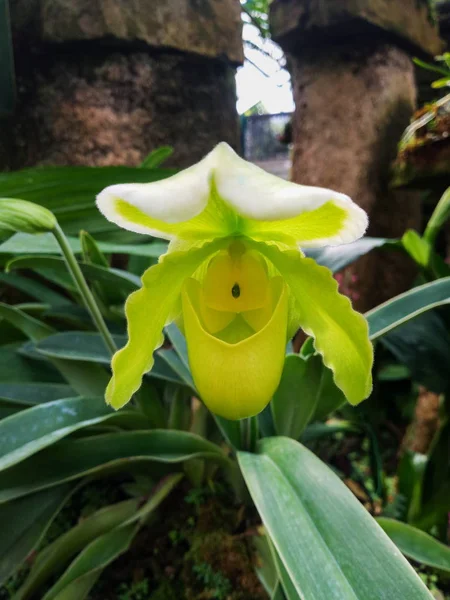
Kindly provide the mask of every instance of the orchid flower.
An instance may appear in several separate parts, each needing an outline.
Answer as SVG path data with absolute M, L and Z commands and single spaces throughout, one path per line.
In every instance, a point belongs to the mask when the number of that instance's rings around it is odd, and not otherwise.
M 362 236 L 367 226 L 367 217 L 364 211 L 343 194 L 326 189 L 295 184 L 281 179 L 240 158 L 227 144 L 221 143 L 200 162 L 166 179 L 146 184 L 121 184 L 109 186 L 98 195 L 97 206 L 107 219 L 130 231 L 171 240 L 167 252 L 143 274 L 141 288 L 129 296 L 125 307 L 128 325 L 128 342 L 112 359 L 112 377 L 106 392 L 106 401 L 117 409 L 125 405 L 139 388 L 144 374 L 154 366 L 153 352 L 163 343 L 163 327 L 175 320 L 185 334 L 191 371 L 199 395 L 211 411 L 226 418 L 235 420 L 255 415 L 267 405 L 280 382 L 287 342 L 300 327 L 314 339 L 315 350 L 322 355 L 324 364 L 332 370 L 335 382 L 352 404 L 357 404 L 370 394 L 373 353 L 369 340 L 367 323 L 362 315 L 354 311 L 349 300 L 338 293 L 338 287 L 330 271 L 304 256 L 301 249 L 349 243 Z

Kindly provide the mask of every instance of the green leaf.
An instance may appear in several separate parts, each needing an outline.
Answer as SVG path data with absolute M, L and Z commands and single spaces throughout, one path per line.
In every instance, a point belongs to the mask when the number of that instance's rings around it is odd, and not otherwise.
M 0 521 L 2 525 L 2 536 L 0 536 L 0 584 L 6 580 L 22 563 L 38 544 L 44 535 L 54 517 L 59 511 L 67 498 L 69 491 L 69 485 L 62 485 L 48 490 L 44 490 L 12 502 L 0 506 Z
M 329 600 L 379 600 L 403 598 L 432 599 L 423 583 L 386 535 L 340 479 L 312 453 L 300 444 L 289 438 L 276 437 L 260 440 L 258 454 L 238 453 L 239 464 L 261 518 L 296 591 L 303 600 L 316 600 L 323 597 Z
M 432 247 L 428 241 L 420 236 L 416 231 L 409 229 L 411 230 L 406 231 L 401 240 L 404 248 L 417 264 L 423 268 L 427 268 L 430 262 L 432 251 Z
M 24 406 L 24 407 L 43 404 L 52 401 L 75 396 L 73 389 L 69 385 L 46 383 L 6 383 L 0 382 L 0 398 Z
M 415 517 L 413 524 L 423 530 L 429 530 L 439 523 L 445 522 L 447 518 L 449 504 L 448 500 L 450 496 L 450 481 L 444 481 L 440 487 L 436 490 L 428 501 L 421 506 L 420 514 Z
M 84 262 L 107 268 L 109 268 L 109 263 L 92 236 L 86 231 L 82 230 L 80 233 L 80 240 Z
M 30 233 L 38 233 L 52 231 L 56 224 L 56 218 L 50 211 L 36 204 L 22 200 L 11 198 L 3 198 L 0 198 L 0 231 Z
M 257 555 L 257 561 L 255 561 L 255 569 L 259 579 L 267 593 L 272 597 L 277 587 L 278 581 L 278 575 L 272 554 L 268 537 L 262 533 L 252 538 L 252 543 Z
M 48 337 L 34 346 L 35 350 L 40 354 L 51 359 L 62 359 L 68 361 L 72 361 L 75 366 L 77 361 L 81 364 L 85 364 L 89 362 L 101 365 L 109 365 L 111 361 L 110 355 L 100 335 L 96 333 L 86 332 L 75 332 L 74 331 L 57 333 Z M 148 376 L 179 384 L 185 384 L 185 381 L 169 366 L 170 360 L 165 360 L 160 356 L 160 352 L 166 353 L 167 351 L 156 352 L 155 357 L 155 363 Z M 118 335 L 113 337 L 118 347 L 122 347 L 126 342 L 126 336 Z M 101 393 L 105 390 L 103 386 Z M 101 385 L 105 382 L 104 378 Z
M 313 423 L 307 426 L 301 437 L 302 442 L 306 443 L 336 434 L 337 433 L 360 433 L 360 427 L 349 421 L 334 419 L 326 423 Z
M 117 415 L 105 404 L 103 398 L 67 398 L 39 405 L 4 419 L 0 423 L 0 472 L 20 462 L 44 448 L 55 443 L 59 440 L 78 430 L 88 426 L 102 422 Z
M 334 273 L 339 271 L 350 264 L 354 262 L 360 257 L 366 254 L 375 248 L 379 248 L 387 244 L 391 244 L 395 241 L 384 238 L 380 238 L 364 237 L 354 242 L 337 246 L 327 246 L 323 248 L 309 248 L 304 250 L 305 255 L 314 259 L 319 264 L 328 268 Z
M 406 517 L 407 521 L 412 521 L 420 514 L 421 510 L 424 475 L 428 461 L 428 457 L 423 454 L 406 450 L 401 458 L 398 469 L 398 494 L 402 499 L 403 514 L 397 516 Z
M 297 592 L 294 584 L 293 583 L 287 570 L 279 556 L 273 544 L 269 537 L 269 542 L 276 566 L 278 575 L 280 580 L 283 592 L 283 596 L 288 600 L 302 600 L 302 599 Z
M 411 375 L 410 370 L 406 366 L 399 364 L 387 364 L 380 368 L 377 374 L 378 381 L 384 381 L 388 382 L 393 381 L 400 381 L 410 379 Z
M 90 516 L 82 520 L 71 529 L 59 537 L 36 556 L 30 573 L 24 583 L 14 596 L 14 600 L 24 600 L 29 597 L 50 577 L 64 566 L 70 558 L 82 550 L 94 540 L 111 530 L 119 526 L 136 514 L 141 502 L 141 498 L 135 498 L 102 508 Z
M 18 381 L 24 382 L 57 383 L 63 383 L 63 379 L 57 370 L 49 363 L 39 363 L 27 359 L 19 353 L 23 342 L 5 345 L 0 347 L 0 383 L 15 383 Z
M 40 354 L 49 358 L 56 359 L 64 359 L 70 361 L 83 361 L 96 363 L 106 365 L 110 365 L 111 357 L 106 347 L 101 336 L 97 333 L 91 332 L 80 332 L 70 331 L 64 332 L 56 333 L 42 340 L 34 346 L 35 350 Z M 122 335 L 116 335 L 113 339 L 119 347 L 123 345 L 127 338 Z
M 45 595 L 43 600 L 83 600 L 105 567 L 128 550 L 143 521 L 134 523 L 137 516 L 142 518 L 146 517 L 155 510 L 179 482 L 182 476 L 177 474 L 168 477 L 157 489 L 148 501 L 136 515 L 131 517 L 126 523 L 101 536 L 89 544 L 72 563 L 58 581 Z
M 323 365 L 322 368 L 323 370 L 320 383 L 320 387 L 318 393 L 318 398 L 315 410 L 313 416 L 310 420 L 322 420 L 328 417 L 332 413 L 341 407 L 347 401 L 343 393 L 335 384 L 332 371 Z
M 86 476 L 98 476 L 111 472 L 129 471 L 134 466 L 144 463 L 152 462 L 168 464 L 174 464 L 195 458 L 207 458 L 227 465 L 229 460 L 218 446 L 198 436 L 187 432 L 162 430 L 115 433 L 82 439 L 62 441 L 41 451 L 27 460 L 0 473 L 0 504 L 33 492 Z
M 12 306 L 6 304 L 0 303 L 0 317 L 5 319 L 20 330 L 30 339 L 35 341 L 41 340 L 55 331 L 49 326 L 42 322 L 30 316 L 24 312 Z
M 195 391 L 195 385 L 192 378 L 190 371 L 175 352 L 174 350 L 159 350 L 158 355 L 163 361 L 167 363 L 173 372 L 177 374 L 181 381 L 187 386 L 191 388 L 191 390 Z M 154 366 L 151 372 L 153 372 Z
M 430 63 L 427 63 L 418 58 L 414 57 L 413 62 L 418 66 L 426 70 L 444 75 L 449 76 L 449 71 L 443 67 Z
M 73 388 L 77 392 L 81 395 L 103 395 L 107 380 L 106 373 L 98 367 L 84 363 L 76 364 L 62 360 L 58 356 L 54 356 L 51 361 Z M 27 335 L 31 340 L 36 341 L 41 340 L 52 333 L 53 329 L 23 312 L 18 309 L 5 305 L 0 305 L 0 316 L 7 319 Z
M 39 276 L 45 279 L 50 283 L 63 289 L 75 301 L 80 301 L 79 291 L 72 278 L 68 272 L 56 269 L 55 271 L 52 267 L 42 266 L 44 267 L 35 267 L 34 270 Z M 8 264 L 5 266 L 6 272 L 9 272 L 9 266 Z
M 434 210 L 432 215 L 429 220 L 424 233 L 424 237 L 430 244 L 434 245 L 437 235 L 442 227 L 450 217 L 450 187 L 444 193 Z
M 118 183 L 145 183 L 160 180 L 172 175 L 177 171 L 170 169 L 150 169 L 135 167 L 72 167 L 41 167 L 0 174 L 0 188 L 4 196 L 21 198 L 38 203 L 52 211 L 66 234 L 77 236 L 81 229 L 85 229 L 97 239 L 119 240 L 124 241 L 134 240 L 141 241 L 142 237 L 130 232 L 118 230 L 116 225 L 108 222 L 100 213 L 95 204 L 95 196 L 107 186 Z
M 64 327 L 64 325 L 71 326 L 67 328 L 82 329 L 86 329 L 88 330 L 92 328 L 92 320 L 88 312 L 84 307 L 76 305 L 63 305 L 65 306 L 49 307 L 43 313 L 42 317 L 49 321 L 53 320 L 57 321 L 59 327 Z M 112 323 L 111 325 L 112 329 L 114 326 Z
M 12 255 L 45 254 L 61 254 L 61 250 L 53 235 L 48 233 L 34 235 L 21 233 L 17 233 L 1 244 L 0 245 L 0 254 Z M 163 242 L 157 242 L 141 244 L 125 244 L 102 242 L 96 242 L 100 251 L 106 254 L 125 254 L 153 258 L 157 258 L 167 251 L 167 244 Z M 68 243 L 75 254 L 82 254 L 81 241 L 75 237 L 67 237 Z
M 58 594 L 54 596 L 55 600 L 82 600 L 88 596 L 91 589 L 92 589 L 101 573 L 102 569 L 98 569 L 91 572 L 70 583 Z M 115 549 L 115 545 L 113 540 L 110 548 L 112 556 L 111 561 L 120 556 L 121 552 L 114 553 Z M 124 546 L 125 549 L 128 549 L 128 546 Z M 48 598 L 47 594 L 44 598 Z M 131 543 L 131 539 L 129 543 Z
M 271 597 L 271 600 L 287 600 L 285 595 L 283 589 L 281 582 L 278 582 Z
M 184 336 L 179 329 L 175 323 L 171 323 L 166 327 L 165 331 L 169 339 L 180 359 L 188 370 L 190 370 L 188 355 L 187 345 L 186 340 Z
M 366 317 L 369 324 L 370 336 L 371 340 L 375 340 L 397 327 L 419 315 L 433 308 L 450 303 L 450 276 L 436 281 L 422 285 L 397 296 L 366 313 Z
M 149 153 L 148 155 L 142 162 L 140 166 L 142 168 L 146 168 L 150 169 L 157 168 L 173 154 L 174 149 L 170 146 L 162 146 Z
M 292 438 L 298 439 L 315 412 L 320 393 L 321 380 L 323 371 L 322 360 L 320 356 L 312 356 L 307 361 L 295 353 L 286 357 L 280 384 L 271 402 L 271 407 L 275 428 L 277 435 L 284 435 Z
M 103 396 L 108 378 L 106 371 L 99 366 L 80 361 L 68 361 L 56 359 L 50 360 L 58 369 L 77 394 L 81 396 Z
M 104 568 L 110 563 L 128 550 L 137 532 L 137 526 L 133 524 L 117 528 L 101 536 L 92 542 L 69 567 L 59 580 L 44 596 L 43 600 L 63 599 L 83 600 L 87 595 Z
M 431 87 L 434 89 L 439 89 L 450 86 L 450 73 L 445 77 L 437 80 L 433 82 L 432 81 Z
M 378 517 L 377 522 L 389 536 L 405 556 L 421 564 L 450 573 L 450 548 L 426 533 L 408 524 L 392 519 L 382 517 Z
M 9 8 L 9 2 L 7 0 L 0 3 L 0 116 L 5 117 L 13 112 L 15 103 L 15 78 L 13 56 L 13 50 L 10 21 Z
M 316 264 L 313 259 L 303 258 L 297 251 L 280 251 L 277 247 L 266 244 L 255 243 L 251 244 L 274 265 L 287 284 L 295 304 L 296 318 L 298 324 L 306 333 L 315 338 L 314 347 L 323 357 L 325 365 L 332 370 L 336 384 L 343 392 L 350 403 L 357 404 L 369 396 L 372 388 L 371 370 L 373 361 L 373 350 L 368 338 L 368 330 L 365 317 L 354 311 L 348 298 L 338 293 L 337 284 L 329 270 Z
M 235 450 L 242 448 L 242 444 L 240 426 L 240 421 L 231 421 L 217 415 L 212 415 L 216 423 L 218 428 L 226 442 Z
M 46 285 L 37 281 L 11 273 L 4 273 L 0 272 L 0 282 L 19 290 L 39 301 L 53 306 L 72 305 L 71 300 L 51 289 Z
M 450 365 L 450 335 L 447 327 L 440 315 L 434 310 L 420 315 L 383 336 L 381 342 L 400 362 L 409 368 L 413 380 L 425 386 L 431 391 L 438 393 L 445 393 L 449 388 L 448 366 Z
M 88 280 L 109 283 L 114 285 L 125 294 L 128 294 L 140 287 L 140 282 L 139 278 L 132 274 L 122 270 L 102 267 L 97 265 L 83 263 L 79 263 L 81 270 Z M 24 268 L 37 269 L 50 269 L 57 273 L 61 273 L 66 274 L 67 268 L 63 258 L 43 256 L 36 256 L 15 258 L 7 264 L 7 271 Z

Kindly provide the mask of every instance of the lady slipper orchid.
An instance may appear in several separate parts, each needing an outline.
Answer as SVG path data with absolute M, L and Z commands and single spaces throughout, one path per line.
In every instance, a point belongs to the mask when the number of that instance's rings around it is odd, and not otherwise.
M 116 409 L 125 405 L 140 386 L 143 375 L 153 367 L 153 352 L 163 343 L 163 326 L 176 319 L 185 334 L 191 371 L 200 396 L 212 412 L 229 419 L 239 419 L 257 414 L 268 404 L 280 381 L 287 342 L 299 327 L 314 338 L 315 350 L 322 355 L 324 364 L 333 370 L 335 382 L 353 405 L 368 397 L 371 390 L 371 370 L 373 354 L 364 317 L 352 309 L 350 301 L 338 293 L 337 284 L 329 270 L 304 257 L 301 248 L 343 244 L 354 241 L 363 235 L 367 226 L 367 214 L 345 195 L 326 189 L 299 185 L 280 179 L 243 160 L 226 143 L 221 143 L 199 163 L 169 178 L 148 184 L 122 184 L 109 186 L 98 195 L 97 202 L 100 211 L 111 221 L 128 230 L 170 240 L 168 252 L 142 276 L 142 288 L 130 295 L 126 304 L 129 337 L 127 345 L 115 354 L 112 361 L 113 374 L 105 398 Z

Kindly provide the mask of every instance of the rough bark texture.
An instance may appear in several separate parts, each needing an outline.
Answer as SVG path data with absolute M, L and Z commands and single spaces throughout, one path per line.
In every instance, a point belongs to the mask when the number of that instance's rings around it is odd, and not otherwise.
M 409 192 L 393 192 L 388 189 L 390 166 L 396 155 L 398 141 L 409 120 L 415 106 L 415 88 L 412 63 L 405 51 L 387 44 L 367 44 L 364 49 L 357 50 L 351 45 L 342 45 L 333 49 L 304 49 L 300 55 L 291 58 L 296 108 L 294 124 L 293 181 L 332 188 L 348 194 L 368 212 L 370 221 L 369 235 L 394 238 L 400 236 L 408 228 L 420 228 L 420 210 L 419 197 Z M 359 261 L 352 269 L 353 297 L 356 308 L 364 311 L 408 288 L 416 272 L 412 261 L 396 253 L 373 252 Z
M 55 51 L 32 56 L 34 60 L 22 63 L 18 69 L 18 87 L 20 91 L 15 116 L 6 123 L 0 135 L 0 168 L 16 169 L 37 164 L 70 165 L 110 165 L 115 164 L 136 165 L 152 150 L 161 145 L 174 145 L 175 151 L 171 164 L 186 166 L 199 159 L 221 140 L 237 146 L 239 137 L 234 78 L 234 69 L 227 64 L 190 55 L 142 52 L 112 53 L 93 53 L 91 47 L 82 53 L 78 47 L 75 52 L 59 53 Z
M 242 48 L 239 0 L 152 0 L 151 6 L 144 0 L 18 0 L 12 6 L 12 22 L 18 95 L 14 115 L 0 124 L 0 171 L 44 164 L 63 165 L 136 165 L 151 151 L 161 145 L 173 145 L 176 151 L 168 164 L 184 167 L 200 159 L 222 139 L 235 148 L 240 144 L 234 76 L 235 68 L 242 58 Z

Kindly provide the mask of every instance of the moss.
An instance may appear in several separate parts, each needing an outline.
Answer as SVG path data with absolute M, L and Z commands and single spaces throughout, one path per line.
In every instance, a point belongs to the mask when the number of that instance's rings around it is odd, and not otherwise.
M 400 187 L 434 179 L 450 178 L 450 97 L 446 97 L 437 102 L 425 105 L 413 115 L 412 123 L 405 133 L 399 145 L 399 150 L 397 158 L 393 166 L 393 187 Z

